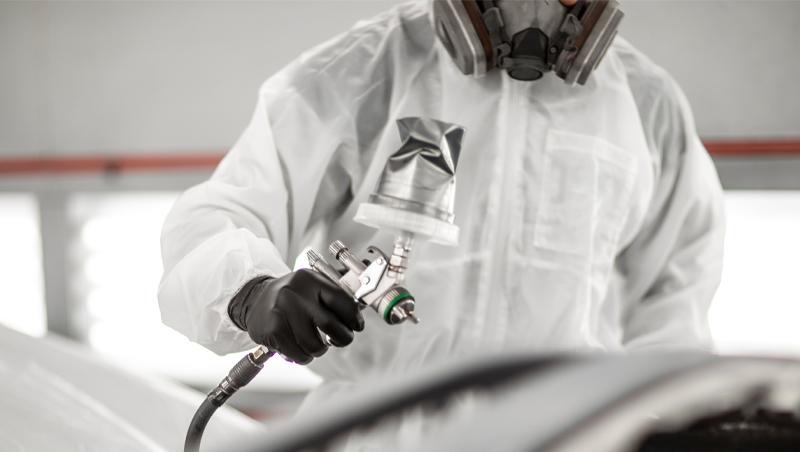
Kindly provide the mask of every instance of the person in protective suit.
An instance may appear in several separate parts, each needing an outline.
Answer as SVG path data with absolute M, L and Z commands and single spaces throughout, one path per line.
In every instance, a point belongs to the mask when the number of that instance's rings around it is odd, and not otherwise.
M 669 75 L 623 39 L 600 29 L 608 46 L 581 65 L 574 48 L 590 27 L 565 20 L 551 27 L 553 13 L 537 1 L 468 2 L 437 0 L 404 3 L 306 52 L 263 84 L 251 122 L 209 180 L 184 192 L 164 224 L 162 239 L 164 269 L 159 298 L 163 322 L 217 353 L 243 351 L 264 343 L 295 362 L 307 364 L 325 380 L 307 399 L 306 406 L 348 390 L 362 377 L 411 371 L 443 357 L 516 350 L 549 352 L 707 349 L 710 345 L 707 310 L 720 278 L 724 220 L 721 189 L 713 164 L 698 138 L 687 100 Z M 406 279 L 417 300 L 418 325 L 366 327 L 352 300 L 326 279 L 309 270 L 292 271 L 288 265 L 306 245 L 320 248 L 337 238 L 357 249 L 391 239 L 351 221 L 359 204 L 368 198 L 388 157 L 399 145 L 394 120 L 407 116 L 429 117 L 466 127 L 459 165 L 454 215 L 462 233 L 457 248 L 418 243 Z M 336 346 L 329 349 L 320 331 Z M 529 9 L 510 10 L 525 2 Z

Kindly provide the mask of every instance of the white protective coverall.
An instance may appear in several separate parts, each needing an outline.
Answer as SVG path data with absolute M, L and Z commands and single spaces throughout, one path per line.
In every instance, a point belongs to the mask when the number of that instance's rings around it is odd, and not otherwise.
M 209 180 L 182 194 L 164 225 L 162 243 L 165 272 L 158 292 L 163 322 L 218 353 L 241 351 L 256 346 L 227 316 L 228 301 L 249 280 L 258 275 L 283 275 L 304 246 L 325 250 L 332 239 L 340 239 L 361 255 L 370 243 L 390 251 L 391 237 L 351 221 L 359 204 L 371 194 L 387 159 L 400 145 L 395 119 L 410 116 L 431 117 L 467 128 L 457 174 L 455 222 L 461 229 L 460 245 L 450 248 L 418 241 L 411 256 L 407 285 L 416 298 L 420 325 L 388 326 L 366 311 L 367 326 L 346 349 L 333 349 L 309 366 L 326 381 L 310 395 L 310 403 L 347 388 L 358 376 L 403 372 L 444 357 L 514 349 L 534 351 L 625 350 L 660 348 L 707 348 L 710 344 L 707 310 L 720 278 L 724 220 L 721 188 L 713 166 L 696 133 L 689 106 L 674 80 L 620 37 L 585 86 L 570 87 L 551 73 L 536 82 L 516 81 L 500 70 L 478 79 L 462 75 L 434 36 L 426 1 L 402 4 L 307 52 L 262 85 L 252 121 Z

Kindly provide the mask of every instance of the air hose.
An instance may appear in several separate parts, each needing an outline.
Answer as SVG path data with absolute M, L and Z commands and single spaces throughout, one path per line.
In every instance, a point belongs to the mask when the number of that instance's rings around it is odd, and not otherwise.
M 217 409 L 221 406 L 235 393 L 241 388 L 249 383 L 262 369 L 265 362 L 273 356 L 274 352 L 262 346 L 249 353 L 234 365 L 225 378 L 213 389 L 207 394 L 206 398 L 193 416 L 185 439 L 184 452 L 198 452 L 203 434 L 208 422 Z

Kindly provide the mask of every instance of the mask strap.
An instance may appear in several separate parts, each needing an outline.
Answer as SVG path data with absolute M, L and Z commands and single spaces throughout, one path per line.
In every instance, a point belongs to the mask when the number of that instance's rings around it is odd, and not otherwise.
M 488 32 L 493 50 L 494 56 L 494 64 L 498 67 L 503 67 L 504 61 L 511 52 L 511 47 L 507 40 L 504 31 L 504 22 L 499 8 L 491 2 L 492 6 L 482 13 L 482 18 Z

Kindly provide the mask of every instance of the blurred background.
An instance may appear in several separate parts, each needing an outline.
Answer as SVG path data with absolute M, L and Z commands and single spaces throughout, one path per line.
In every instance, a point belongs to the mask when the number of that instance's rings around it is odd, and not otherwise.
M 180 191 L 207 178 L 217 162 L 249 121 L 259 84 L 305 50 L 398 3 L 394 1 L 283 1 L 251 2 L 222 1 L 0 2 L 0 289 L 0 325 L 35 336 L 56 334 L 68 337 L 136 372 L 156 373 L 203 390 L 212 387 L 239 356 L 218 357 L 161 324 L 155 295 L 161 272 L 159 233 L 164 217 Z M 717 165 L 726 193 L 728 230 L 723 281 L 712 306 L 711 323 L 720 353 L 788 354 L 800 357 L 800 290 L 797 259 L 800 254 L 800 82 L 800 1 L 639 1 L 622 1 L 626 16 L 621 33 L 671 73 L 683 87 L 693 107 L 698 129 Z M 317 379 L 303 368 L 275 360 L 235 403 L 249 413 L 265 417 L 290 411 Z

